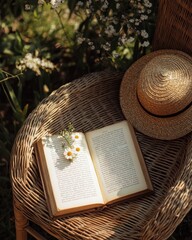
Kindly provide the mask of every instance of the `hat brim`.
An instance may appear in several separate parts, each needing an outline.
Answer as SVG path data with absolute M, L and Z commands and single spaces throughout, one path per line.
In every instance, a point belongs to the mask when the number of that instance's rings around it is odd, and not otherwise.
M 137 85 L 139 77 L 141 71 L 147 63 L 155 57 L 162 54 L 175 54 L 186 59 L 192 63 L 191 57 L 184 53 L 180 51 L 176 50 L 161 50 L 152 52 L 142 57 L 134 63 L 131 66 L 125 73 L 122 80 L 120 88 L 120 104 L 124 115 L 127 120 L 139 131 L 149 136 L 160 139 L 166 140 L 170 140 L 178 138 L 183 136 L 192 131 L 192 104 L 186 109 L 182 112 L 178 113 L 177 115 L 165 117 L 160 117 L 152 115 L 144 109 L 141 105 L 138 100 L 137 93 Z

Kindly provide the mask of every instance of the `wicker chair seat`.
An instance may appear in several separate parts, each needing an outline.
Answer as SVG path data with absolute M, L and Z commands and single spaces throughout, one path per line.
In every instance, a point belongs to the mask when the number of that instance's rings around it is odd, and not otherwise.
M 40 226 L 46 231 L 58 239 L 78 240 L 84 239 L 137 240 L 148 240 L 152 239 L 159 240 L 164 240 L 168 238 L 183 219 L 192 206 L 192 135 L 190 134 L 180 139 L 169 141 L 164 141 L 151 138 L 140 133 L 136 132 L 154 187 L 154 193 L 149 196 L 141 197 L 132 201 L 123 202 L 100 210 L 87 213 L 83 213 L 57 219 L 51 219 L 48 213 L 47 205 L 38 169 L 37 163 L 38 159 L 35 158 L 33 143 L 37 140 L 48 133 L 57 133 L 72 122 L 77 131 L 88 131 L 102 127 L 124 119 L 119 103 L 119 89 L 122 77 L 122 73 L 99 72 L 87 75 L 68 84 L 62 86 L 42 101 L 36 109 L 30 114 L 17 135 L 12 151 L 11 160 L 11 176 L 14 200 L 17 208 L 29 220 Z

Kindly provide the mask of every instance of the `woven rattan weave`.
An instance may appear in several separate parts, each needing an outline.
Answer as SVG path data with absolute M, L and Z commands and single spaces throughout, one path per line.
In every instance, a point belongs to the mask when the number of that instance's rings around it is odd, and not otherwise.
M 192 55 L 192 0 L 159 0 L 158 2 L 159 4 L 158 15 L 155 34 L 153 40 L 153 50 L 164 49 L 175 49 L 180 50 Z
M 17 135 L 12 151 L 11 160 L 11 177 L 14 197 L 17 209 L 19 209 L 27 219 L 39 225 L 52 235 L 59 239 L 77 240 L 84 239 L 89 239 L 100 240 L 104 239 L 117 240 L 148 240 L 152 239 L 157 240 L 164 240 L 168 238 L 185 216 L 192 206 L 192 135 L 190 134 L 180 139 L 169 141 L 158 140 L 145 136 L 137 131 L 137 137 L 143 153 L 154 187 L 154 192 L 152 195 L 139 198 L 129 202 L 124 202 L 101 210 L 88 213 L 79 214 L 69 217 L 65 217 L 55 220 L 50 218 L 47 210 L 47 206 L 37 165 L 38 159 L 35 158 L 33 145 L 36 140 L 48 133 L 55 133 L 63 129 L 71 120 L 77 131 L 86 131 L 105 126 L 124 119 L 119 103 L 119 90 L 122 74 L 106 72 L 92 73 L 61 87 L 41 102 L 37 108 L 30 114 Z M 17 232 L 23 230 L 18 227 Z

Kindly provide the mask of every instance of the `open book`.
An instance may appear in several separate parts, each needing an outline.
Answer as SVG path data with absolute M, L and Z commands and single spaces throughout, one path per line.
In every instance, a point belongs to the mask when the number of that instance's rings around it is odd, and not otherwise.
M 152 184 L 141 152 L 133 129 L 125 120 L 111 125 L 85 133 L 80 133 L 79 146 L 81 146 L 81 150 L 76 158 L 72 161 L 65 159 L 61 142 L 61 137 L 57 135 L 43 137 L 36 145 L 36 150 L 40 171 L 51 216 L 59 216 L 96 208 L 122 200 L 131 198 L 152 191 Z

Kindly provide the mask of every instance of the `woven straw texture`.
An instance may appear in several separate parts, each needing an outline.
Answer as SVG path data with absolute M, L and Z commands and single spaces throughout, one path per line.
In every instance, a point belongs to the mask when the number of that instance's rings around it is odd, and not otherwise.
M 191 76 L 190 71 L 192 74 L 192 58 L 191 60 L 191 64 L 183 58 L 177 56 L 178 51 L 176 54 L 168 55 L 159 56 L 155 58 L 151 61 L 142 69 L 137 88 L 139 101 L 141 102 L 145 109 L 154 114 L 160 116 L 168 116 L 172 114 L 177 113 L 182 110 L 192 102 L 192 91 Z M 175 84 L 173 86 L 173 80 Z
M 164 49 L 177 49 L 185 52 L 192 56 L 192 0 L 159 0 L 158 18 L 157 21 L 156 29 L 153 41 L 153 50 Z
M 37 165 L 38 159 L 35 158 L 33 146 L 34 142 L 49 132 L 56 133 L 65 127 L 71 121 L 77 130 L 86 131 L 102 127 L 124 119 L 119 103 L 119 90 L 122 74 L 105 72 L 92 73 L 61 87 L 41 102 L 37 108 L 30 114 L 17 135 L 12 151 L 11 160 L 11 175 L 14 199 L 18 201 L 18 207 L 28 219 L 38 224 L 48 232 L 59 239 L 77 240 L 84 239 L 90 239 L 99 240 L 103 239 L 118 240 L 148 240 L 152 239 L 159 240 L 164 240 L 168 238 L 183 219 L 192 206 L 192 135 L 190 134 L 182 138 L 170 141 L 156 140 L 137 132 L 137 137 L 147 165 L 154 187 L 154 192 L 152 195 L 139 198 L 133 201 L 125 202 L 101 210 L 88 213 L 78 214 L 74 216 L 53 220 L 49 217 L 47 206 Z
M 191 79 L 192 59 L 188 54 L 177 50 L 172 50 L 158 50 L 145 55 L 132 64 L 125 73 L 122 82 L 120 92 L 120 102 L 122 110 L 125 116 L 132 124 L 136 129 L 149 136 L 160 139 L 167 140 L 172 140 L 183 136 L 192 131 L 192 124 L 191 120 L 192 116 L 192 83 Z

